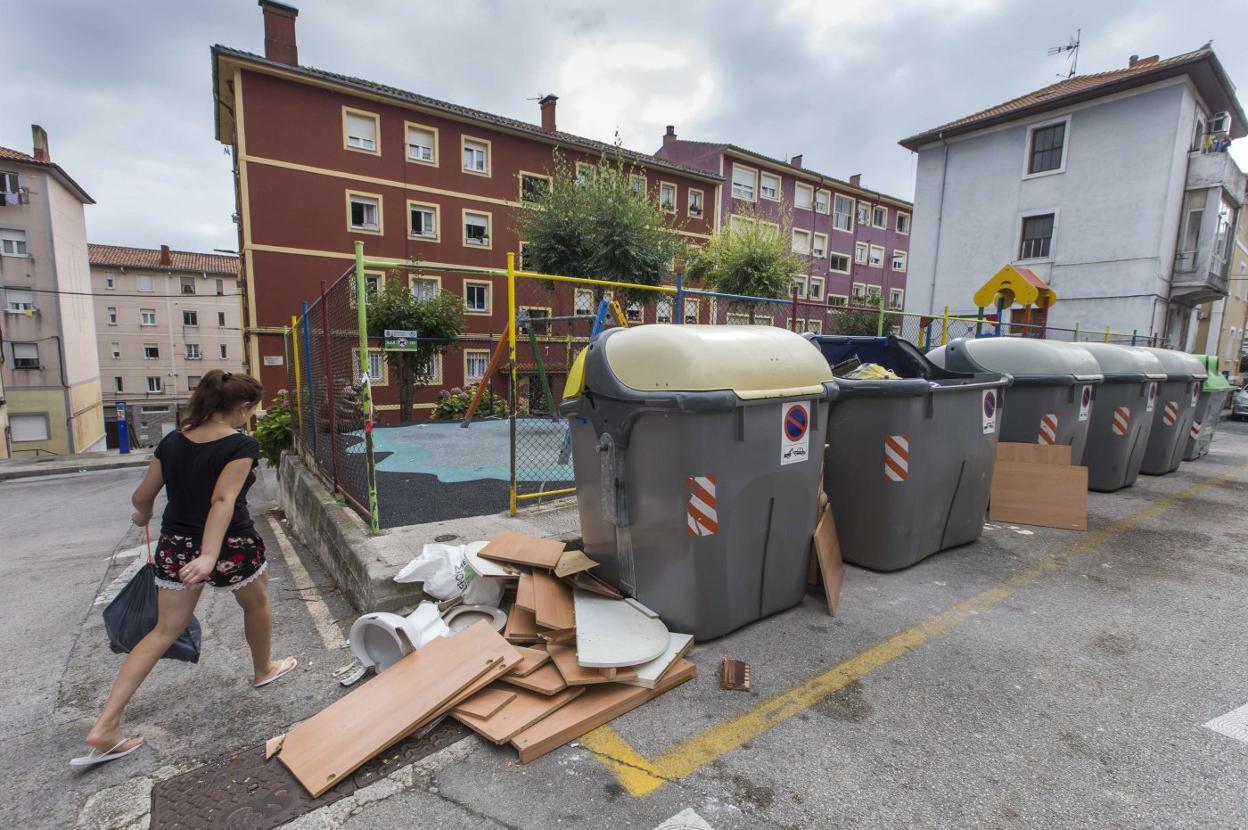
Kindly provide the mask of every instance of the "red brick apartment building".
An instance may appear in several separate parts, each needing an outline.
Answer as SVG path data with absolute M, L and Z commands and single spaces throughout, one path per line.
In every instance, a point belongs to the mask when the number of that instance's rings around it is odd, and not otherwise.
M 318 297 L 321 280 L 332 281 L 351 265 L 354 241 L 363 240 L 367 256 L 395 260 L 419 259 L 427 270 L 411 282 L 416 291 L 440 288 L 464 296 L 469 333 L 499 335 L 506 322 L 505 282 L 486 275 L 439 272 L 439 267 L 503 269 L 507 252 L 521 250 L 512 226 L 513 212 L 523 207 L 526 189 L 550 174 L 557 150 L 571 164 L 593 164 L 613 147 L 556 130 L 556 96 L 540 101 L 540 126 L 436 100 L 386 85 L 299 65 L 295 31 L 296 9 L 270 0 L 260 0 L 264 22 L 264 57 L 218 45 L 212 48 L 216 138 L 233 150 L 248 365 L 272 392 L 288 384 L 281 331 L 303 301 Z M 624 158 L 644 172 L 644 187 L 672 204 L 673 217 L 693 239 L 706 239 L 718 224 L 722 178 L 715 172 L 625 150 Z M 471 354 L 445 356 L 433 386 L 458 387 L 481 373 L 489 353 L 488 344 Z M 397 390 L 387 387 L 383 362 L 376 358 L 379 410 L 386 421 L 396 408 Z M 571 291 L 560 291 L 548 314 L 571 314 L 578 302 Z M 429 405 L 431 389 L 417 398 Z

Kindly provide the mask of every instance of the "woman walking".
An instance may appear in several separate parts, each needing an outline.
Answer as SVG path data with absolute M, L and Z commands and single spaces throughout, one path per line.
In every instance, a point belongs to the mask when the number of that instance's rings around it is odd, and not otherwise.
M 158 620 L 154 629 L 133 648 L 123 663 L 101 714 L 86 737 L 90 753 L 70 762 L 83 767 L 120 758 L 142 747 L 142 737 L 124 737 L 121 727 L 125 707 L 158 660 L 187 627 L 205 583 L 232 591 L 244 614 L 244 629 L 254 666 L 253 686 L 259 688 L 275 681 L 298 665 L 292 656 L 276 662 L 271 657 L 271 610 L 268 598 L 265 547 L 249 515 L 245 496 L 256 479 L 254 469 L 260 456 L 257 441 L 237 431 L 249 421 L 262 396 L 262 385 L 249 375 L 214 370 L 205 374 L 192 394 L 187 417 L 180 431 L 169 433 L 157 446 L 144 478 L 132 496 L 134 525 L 146 526 L 151 519 L 154 502 L 162 486 L 168 498 L 154 559 L 158 592 Z

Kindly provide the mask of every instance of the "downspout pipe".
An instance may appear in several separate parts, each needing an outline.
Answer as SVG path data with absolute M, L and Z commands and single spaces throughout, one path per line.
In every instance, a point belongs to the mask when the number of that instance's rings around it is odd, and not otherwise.
M 942 235 L 943 211 L 945 198 L 948 157 L 948 145 L 945 139 L 943 131 L 938 134 L 943 150 L 943 154 L 940 198 L 938 203 L 937 232 L 932 269 L 929 298 L 929 313 L 934 314 L 936 309 L 935 294 L 938 270 L 938 261 Z

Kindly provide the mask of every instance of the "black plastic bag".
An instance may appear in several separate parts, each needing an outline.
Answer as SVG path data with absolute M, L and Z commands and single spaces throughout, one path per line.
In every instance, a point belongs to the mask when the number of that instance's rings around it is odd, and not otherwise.
M 155 628 L 158 616 L 157 590 L 153 566 L 147 563 L 116 596 L 102 612 L 111 650 L 115 653 L 127 653 Z M 198 621 L 193 615 L 188 626 L 162 657 L 197 664 L 200 654 L 203 633 Z

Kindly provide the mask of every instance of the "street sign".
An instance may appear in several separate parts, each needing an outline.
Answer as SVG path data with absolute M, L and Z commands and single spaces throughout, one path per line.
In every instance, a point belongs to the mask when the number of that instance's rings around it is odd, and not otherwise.
M 416 351 L 418 346 L 418 335 L 417 331 L 401 330 L 385 330 L 383 340 L 383 351 Z

